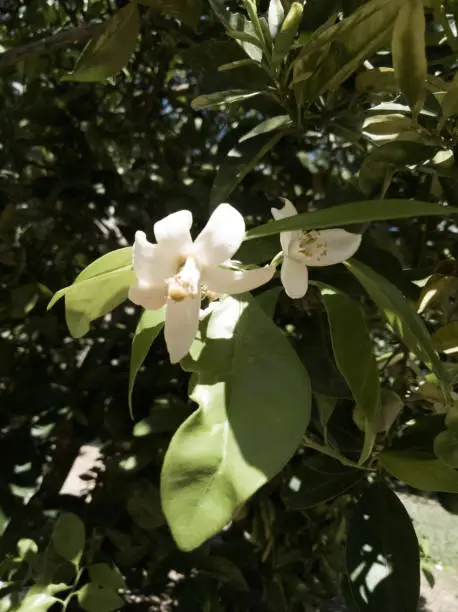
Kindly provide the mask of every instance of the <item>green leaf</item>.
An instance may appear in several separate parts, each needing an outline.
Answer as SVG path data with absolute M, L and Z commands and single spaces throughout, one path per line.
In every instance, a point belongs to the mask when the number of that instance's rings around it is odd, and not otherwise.
M 140 28 L 140 19 L 137 5 L 132 1 L 114 14 L 106 24 L 102 34 L 96 39 L 91 40 L 85 48 L 79 58 L 74 72 L 62 78 L 61 80 L 87 82 L 98 82 L 114 76 L 121 71 L 128 62 L 135 49 Z
M 77 592 L 78 601 L 82 609 L 88 612 L 111 612 L 120 608 L 124 605 L 124 600 L 118 596 L 115 590 L 109 587 L 102 586 L 92 583 L 88 583 Z
M 393 330 L 409 349 L 419 357 L 434 372 L 445 388 L 449 383 L 448 376 L 435 350 L 429 333 L 422 319 L 411 306 L 402 293 L 393 285 L 383 277 L 367 266 L 356 260 L 352 259 L 344 264 L 358 280 L 383 313 L 388 323 Z
M 195 373 L 191 379 L 191 397 L 200 406 L 178 430 L 172 440 L 164 461 L 161 482 L 161 494 L 163 509 L 175 540 L 181 549 L 192 550 L 222 529 L 231 519 L 235 510 L 271 478 L 278 473 L 295 452 L 309 423 L 311 406 L 311 393 L 308 375 L 285 336 L 251 298 L 228 298 L 212 313 L 208 325 L 206 342 L 193 345 L 194 362 L 188 365 Z
M 443 127 L 448 118 L 457 114 L 458 114 L 458 74 L 455 74 L 451 83 L 451 87 L 444 97 L 442 101 L 442 117 L 439 126 Z
M 458 351 L 458 321 L 453 321 L 438 329 L 432 336 L 432 340 L 437 351 L 449 353 Z
M 211 555 L 203 558 L 199 563 L 199 571 L 214 577 L 224 584 L 229 585 L 233 590 L 241 592 L 248 592 L 249 588 L 243 574 L 237 565 L 227 558 L 214 555 Z
M 337 461 L 321 454 L 315 454 L 311 457 L 308 457 L 299 465 L 291 470 L 291 476 L 282 489 L 282 499 L 288 507 L 295 509 L 307 509 L 328 501 L 344 493 L 365 477 L 365 471 L 346 467 Z
M 423 216 L 444 216 L 458 214 L 458 208 L 414 200 L 389 199 L 385 200 L 373 200 L 354 202 L 311 212 L 307 212 L 278 221 L 271 221 L 248 231 L 245 239 L 252 239 L 279 233 L 285 231 L 301 229 L 308 230 L 342 226 L 370 221 L 405 218 Z
M 40 585 L 34 585 L 28 590 L 27 594 L 19 606 L 20 607 L 15 608 L 15 612 L 45 612 L 51 608 L 59 600 L 48 592 L 48 586 Z M 67 585 L 61 585 L 66 589 Z
M 351 76 L 364 61 L 384 46 L 392 31 L 393 25 L 398 13 L 401 0 L 370 0 L 341 22 L 322 29 L 320 28 L 311 35 L 294 64 L 294 73 L 295 93 L 298 104 L 301 106 L 328 91 L 335 91 L 341 83 Z
M 48 306 L 49 310 L 61 297 L 65 296 L 67 325 L 73 337 L 82 337 L 89 331 L 90 322 L 110 312 L 127 299 L 128 289 L 135 283 L 135 274 L 132 268 L 132 247 L 125 247 L 111 252 L 94 261 L 78 275 L 73 284 L 57 292 L 53 297 Z
M 423 491 L 434 492 L 441 492 L 458 493 L 458 472 L 447 465 L 442 461 L 438 459 L 430 458 L 424 454 L 416 452 L 413 450 L 399 451 L 385 450 L 379 455 L 380 464 L 386 471 L 399 480 L 413 487 Z
M 436 456 L 448 466 L 454 469 L 458 468 L 458 432 L 449 430 L 440 433 L 434 440 L 434 451 Z
M 57 554 L 74 565 L 78 565 L 83 554 L 86 540 L 85 530 L 85 526 L 82 520 L 75 514 L 69 512 L 65 512 L 60 514 L 55 524 L 51 537 L 52 544 Z
M 211 108 L 215 108 L 224 104 L 230 104 L 248 99 L 262 94 L 262 91 L 254 91 L 239 89 L 233 89 L 231 90 L 220 91 L 199 96 L 192 101 L 191 106 L 196 111 Z
M 423 104 L 427 72 L 427 61 L 425 47 L 425 20 L 424 9 L 422 0 L 406 0 L 401 7 L 393 28 L 392 45 L 392 55 L 395 74 L 401 91 L 404 95 L 410 107 L 418 112 Z
M 283 132 L 277 132 L 274 136 L 269 139 L 261 139 L 261 143 L 246 143 L 231 151 L 220 167 L 213 183 L 210 195 L 210 206 L 212 209 L 226 200 L 243 180 L 259 163 L 264 156 L 277 144 L 284 134 Z
M 303 5 L 298 2 L 293 2 L 290 7 L 279 32 L 275 39 L 272 56 L 272 60 L 275 66 L 279 66 L 289 52 L 299 29 L 303 13 Z
M 126 584 L 124 579 L 118 570 L 105 563 L 97 563 L 88 567 L 88 571 L 90 579 L 95 585 L 106 587 L 117 590 L 122 589 L 126 589 Z
M 359 461 L 363 462 L 367 460 L 374 444 L 380 420 L 381 405 L 380 398 L 380 384 L 377 364 L 372 349 L 372 342 L 362 309 L 346 295 L 326 285 L 317 282 L 328 317 L 333 350 L 337 366 L 344 377 L 351 391 L 357 405 L 364 415 L 365 419 L 365 437 L 364 448 Z
M 135 382 L 137 375 L 141 368 L 154 341 L 157 337 L 164 326 L 165 318 L 165 306 L 161 309 L 156 311 L 144 310 L 138 322 L 133 338 L 132 343 L 129 374 L 128 397 L 128 404 L 131 417 L 133 417 L 133 413 L 132 396 Z
M 282 287 L 278 286 L 264 291 L 256 297 L 257 302 L 262 309 L 267 315 L 271 319 L 275 318 L 274 317 L 276 306 L 278 299 L 282 291 Z
M 270 118 L 264 121 L 251 130 L 246 134 L 239 139 L 240 144 L 241 143 L 250 139 L 257 136 L 275 131 L 283 128 L 292 126 L 292 121 L 289 115 L 280 115 L 275 117 Z
M 146 479 L 142 479 L 134 484 L 128 498 L 127 505 L 127 509 L 134 522 L 142 529 L 149 532 L 153 531 L 164 524 L 164 517 L 161 510 L 161 506 L 159 490 L 150 482 Z
M 418 541 L 409 515 L 395 493 L 388 488 L 384 483 L 376 482 L 367 489 L 353 510 L 349 526 L 346 559 L 350 590 L 353 602 L 360 612 L 413 612 L 417 610 L 420 593 L 420 557 Z

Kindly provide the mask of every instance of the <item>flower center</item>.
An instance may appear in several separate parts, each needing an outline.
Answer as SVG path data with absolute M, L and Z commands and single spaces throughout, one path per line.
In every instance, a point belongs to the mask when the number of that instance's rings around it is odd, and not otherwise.
M 289 250 L 289 254 L 293 259 L 297 259 L 301 261 L 314 257 L 320 262 L 322 257 L 326 257 L 328 253 L 328 246 L 326 241 L 324 241 L 320 238 L 321 232 L 313 230 L 314 231 L 304 231 L 302 237 L 297 239 L 292 242 Z
M 165 280 L 168 286 L 168 297 L 178 303 L 188 297 L 195 297 L 199 295 L 200 291 L 200 271 L 195 261 L 192 257 L 188 257 L 176 275 Z

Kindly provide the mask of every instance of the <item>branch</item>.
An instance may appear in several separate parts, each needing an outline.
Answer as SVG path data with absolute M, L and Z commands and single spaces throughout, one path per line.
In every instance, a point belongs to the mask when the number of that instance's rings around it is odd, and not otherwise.
M 33 56 L 51 53 L 74 44 L 81 44 L 85 43 L 93 37 L 97 35 L 102 31 L 104 24 L 99 23 L 95 24 L 94 23 L 64 30 L 51 36 L 16 47 L 10 49 L 0 54 L 0 70 L 12 66 Z

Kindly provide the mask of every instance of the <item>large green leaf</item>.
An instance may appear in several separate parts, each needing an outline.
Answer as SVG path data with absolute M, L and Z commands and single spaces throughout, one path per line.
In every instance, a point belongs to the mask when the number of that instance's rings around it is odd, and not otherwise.
M 88 583 L 81 588 L 77 593 L 78 601 L 82 609 L 88 612 L 112 612 L 121 608 L 124 604 L 124 600 L 119 597 L 113 588 L 92 583 Z
M 458 351 L 458 321 L 452 321 L 440 328 L 431 336 L 436 350 L 450 353 Z
M 134 2 L 130 2 L 114 14 L 106 24 L 104 29 L 98 38 L 89 42 L 79 58 L 75 69 L 70 75 L 64 76 L 63 80 L 90 82 L 102 81 L 115 75 L 123 69 L 135 49 L 140 28 L 140 20 L 138 8 Z
M 155 311 L 145 310 L 142 314 L 138 322 L 133 338 L 132 343 L 129 374 L 128 399 L 128 403 L 131 416 L 133 416 L 132 395 L 136 378 L 138 373 L 146 358 L 152 344 L 164 326 L 165 316 L 165 306 L 161 309 Z
M 66 314 L 67 325 L 73 337 L 82 337 L 89 331 L 90 322 L 112 311 L 127 298 L 129 287 L 135 283 L 135 276 L 132 266 L 132 247 L 126 247 L 106 254 L 89 265 L 78 275 L 73 284 L 56 292 L 49 304 L 48 309 L 52 307 L 61 297 L 65 296 Z
M 304 509 L 312 507 L 341 495 L 352 487 L 364 477 L 367 472 L 344 466 L 338 461 L 318 453 L 306 459 L 299 465 L 291 470 L 291 477 L 282 489 L 282 498 L 288 507 L 296 509 Z
M 285 336 L 251 298 L 227 298 L 212 315 L 208 323 L 206 343 L 196 342 L 191 351 L 196 359 L 185 362 L 194 373 L 191 382 L 191 396 L 200 406 L 175 433 L 165 457 L 161 481 L 161 493 L 163 509 L 177 544 L 184 550 L 191 550 L 221 530 L 231 519 L 235 510 L 282 468 L 295 452 L 308 425 L 311 407 L 311 391 L 308 375 Z
M 385 450 L 380 455 L 380 464 L 394 477 L 410 486 L 423 491 L 434 492 L 441 492 L 458 493 L 458 471 L 450 467 L 445 463 L 439 459 L 431 458 L 423 453 L 416 452 L 412 450 L 399 451 L 393 450 Z
M 248 231 L 246 237 L 250 239 L 277 234 L 283 231 L 302 229 L 307 230 L 341 226 L 372 221 L 405 218 L 423 216 L 444 216 L 458 214 L 458 208 L 420 201 L 396 199 L 372 200 L 355 202 L 311 212 L 304 213 L 278 221 L 273 221 L 259 226 Z
M 380 421 L 380 386 L 378 368 L 372 349 L 372 342 L 362 309 L 345 294 L 321 283 L 317 283 L 327 313 L 330 329 L 333 350 L 337 366 L 344 377 L 350 389 L 358 407 L 365 416 L 365 440 L 361 461 L 367 460 L 373 447 Z
M 348 602 L 350 607 L 355 603 L 359 612 L 416 612 L 420 593 L 420 561 L 418 541 L 409 516 L 396 494 L 383 483 L 377 481 L 368 488 L 354 509 L 350 521 L 348 535 L 346 560 L 350 590 L 352 601 Z
M 414 353 L 426 364 L 430 367 L 445 387 L 448 383 L 448 376 L 435 349 L 428 331 L 423 321 L 401 292 L 386 279 L 367 266 L 356 260 L 352 259 L 344 263 L 362 285 L 372 299 L 382 311 L 390 326 L 410 350 Z
M 55 523 L 51 538 L 55 550 L 61 557 L 78 566 L 84 550 L 86 538 L 85 531 L 85 526 L 82 520 L 76 515 L 70 512 L 63 512 L 59 517 Z

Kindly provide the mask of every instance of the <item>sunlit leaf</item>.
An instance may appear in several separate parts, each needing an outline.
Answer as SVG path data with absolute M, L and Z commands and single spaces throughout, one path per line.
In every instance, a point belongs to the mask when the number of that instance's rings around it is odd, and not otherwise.
M 283 467 L 296 450 L 309 422 L 311 405 L 311 392 L 308 376 L 296 354 L 282 333 L 253 300 L 227 298 L 212 315 L 208 324 L 206 343 L 201 345 L 189 366 L 195 373 L 191 380 L 191 396 L 200 406 L 178 430 L 171 442 L 164 461 L 161 482 L 161 493 L 163 509 L 175 540 L 182 549 L 191 550 L 222 529 L 230 520 L 235 510 Z

